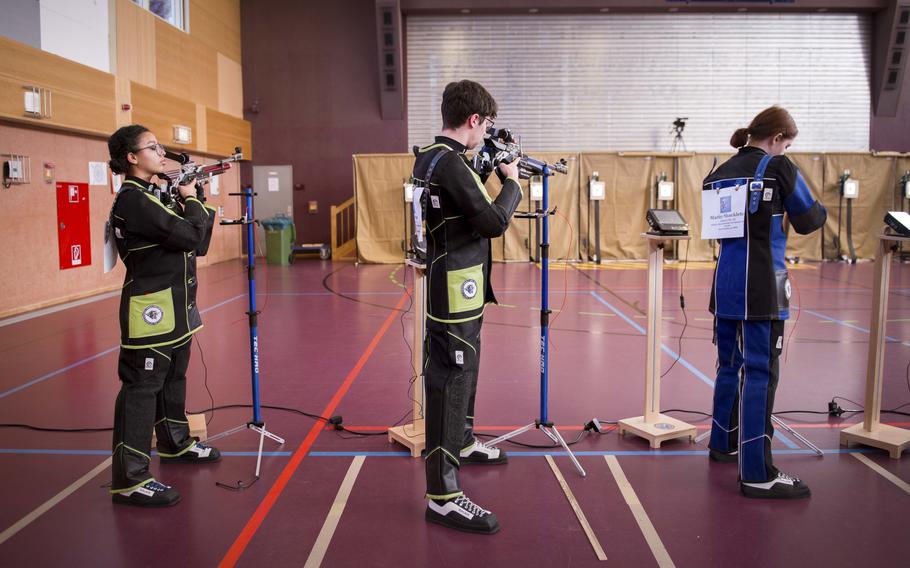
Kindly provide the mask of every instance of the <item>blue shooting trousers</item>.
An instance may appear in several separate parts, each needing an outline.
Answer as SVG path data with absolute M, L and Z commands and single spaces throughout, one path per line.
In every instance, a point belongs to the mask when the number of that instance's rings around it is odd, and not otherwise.
M 779 375 L 779 357 L 782 351 L 784 330 L 784 320 L 751 321 L 715 318 L 715 341 L 718 350 L 717 373 L 714 395 L 710 448 L 719 452 L 728 453 L 739 450 L 740 479 L 744 482 L 765 482 L 775 478 L 778 472 L 772 463 L 771 442 L 774 432 L 771 417 Z

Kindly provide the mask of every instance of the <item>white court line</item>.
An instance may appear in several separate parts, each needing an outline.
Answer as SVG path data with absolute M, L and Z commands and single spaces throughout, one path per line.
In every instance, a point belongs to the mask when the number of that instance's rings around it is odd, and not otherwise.
M 87 483 L 96 476 L 111 465 L 113 459 L 109 457 L 89 472 L 40 506 L 2 532 L 0 535 L 0 544 L 2 544 L 37 519 L 64 499 Z
M 115 290 L 101 293 L 76 300 L 32 311 L 0 320 L 0 327 L 1 327 L 57 312 L 82 305 L 122 295 L 118 286 Z
M 306 562 L 305 568 L 319 568 L 323 560 L 346 505 L 359 472 L 367 456 L 356 456 L 352 462 L 342 482 L 331 508 Z
M 599 561 L 606 561 L 607 557 L 574 495 L 554 461 L 551 455 L 546 455 L 545 457 L 558 482 L 566 496 L 580 523 Z
M 910 494 L 910 485 L 882 467 L 874 462 L 864 455 L 857 453 L 852 453 L 851 455 L 880 475 L 904 491 Z
M 631 510 L 636 521 L 658 564 L 662 568 L 669 568 L 675 566 L 648 516 L 631 485 L 628 481 L 616 457 L 611 454 L 604 457 L 617 483 L 626 503 Z

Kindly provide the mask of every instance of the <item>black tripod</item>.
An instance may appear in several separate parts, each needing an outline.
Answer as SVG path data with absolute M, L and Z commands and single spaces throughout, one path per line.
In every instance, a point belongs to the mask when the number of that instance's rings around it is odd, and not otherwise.
M 246 235 L 248 259 L 248 311 L 251 363 L 252 400 L 253 414 L 252 420 L 209 438 L 210 442 L 246 430 L 251 430 L 259 434 L 259 442 L 255 474 L 252 482 L 246 484 L 240 480 L 235 486 L 228 485 L 218 482 L 218 486 L 230 489 L 239 490 L 244 489 L 259 479 L 264 438 L 268 437 L 279 444 L 284 444 L 285 440 L 267 430 L 261 416 L 260 390 L 259 381 L 260 377 L 259 360 L 258 319 L 259 312 L 256 307 L 254 226 L 256 222 L 253 215 L 253 198 L 255 194 L 251 186 L 247 186 L 239 193 L 230 193 L 231 196 L 240 196 L 245 198 L 245 213 L 242 218 L 234 220 L 221 220 L 220 225 L 244 225 L 246 229 Z

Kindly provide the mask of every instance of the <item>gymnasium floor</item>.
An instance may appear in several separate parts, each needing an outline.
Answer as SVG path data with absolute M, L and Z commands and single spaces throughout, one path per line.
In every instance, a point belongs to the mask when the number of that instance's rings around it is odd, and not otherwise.
M 282 447 L 266 440 L 262 480 L 240 493 L 215 487 L 215 481 L 231 483 L 253 476 L 258 437 L 245 431 L 218 442 L 226 458 L 211 467 L 152 464 L 154 475 L 181 491 L 182 503 L 165 511 L 113 507 L 108 493 L 110 433 L 51 433 L 9 428 L 0 431 L 0 566 L 306 566 L 523 566 L 789 566 L 910 566 L 910 455 L 895 461 L 879 450 L 838 447 L 838 429 L 861 420 L 862 415 L 781 414 L 781 418 L 827 452 L 819 459 L 789 435 L 775 437 L 776 464 L 808 482 L 813 498 L 792 503 L 748 500 L 738 495 L 736 465 L 708 463 L 705 443 L 667 442 L 656 452 L 635 436 L 589 434 L 573 446 L 588 474 L 582 479 L 562 451 L 505 445 L 511 456 L 508 466 L 463 468 L 462 481 L 472 499 L 497 513 L 503 528 L 495 537 L 462 534 L 424 523 L 423 464 L 380 436 L 341 435 L 302 415 L 266 409 L 266 427 L 287 439 Z M 322 415 L 341 414 L 351 430 L 379 433 L 409 414 L 411 316 L 405 288 L 413 283 L 403 267 L 300 261 L 296 265 L 259 270 L 262 402 Z M 570 441 L 593 416 L 608 421 L 642 414 L 646 277 L 643 263 L 620 263 L 599 268 L 555 266 L 551 274 L 551 307 L 561 310 L 552 327 L 550 415 Z M 111 297 L 0 327 L 0 422 L 71 428 L 109 426 L 117 388 L 117 298 Z M 783 361 L 776 410 L 825 410 L 833 395 L 863 402 L 873 264 L 800 264 L 792 270 L 800 316 Z M 530 264 L 496 264 L 493 283 L 502 306 L 487 308 L 476 418 L 483 433 L 500 434 L 538 416 L 538 268 Z M 189 373 L 188 409 L 210 407 L 199 346 L 203 350 L 209 387 L 216 405 L 250 402 L 245 271 L 237 260 L 201 269 L 199 305 L 205 310 Z M 665 272 L 664 369 L 682 352 L 662 384 L 662 407 L 710 412 L 715 357 L 707 301 L 712 273 L 707 263 L 691 263 L 684 276 L 688 323 L 680 351 L 683 315 L 678 306 L 680 270 L 670 264 Z M 910 401 L 906 372 L 910 357 L 910 265 L 894 265 L 882 407 L 893 408 Z M 216 410 L 208 426 L 210 435 L 246 422 L 248 409 Z M 563 478 L 607 560 L 600 561 L 561 485 Z M 673 413 L 705 430 L 710 422 L 700 415 Z M 908 417 L 885 413 L 883 421 L 910 427 Z M 534 430 L 519 439 L 534 445 L 548 441 Z

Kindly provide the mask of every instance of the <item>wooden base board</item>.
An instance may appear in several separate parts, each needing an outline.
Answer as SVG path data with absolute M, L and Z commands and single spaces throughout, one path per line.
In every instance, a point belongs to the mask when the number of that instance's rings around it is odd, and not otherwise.
M 874 430 L 869 431 L 865 430 L 862 423 L 843 429 L 840 434 L 840 444 L 845 446 L 851 442 L 886 450 L 892 459 L 899 459 L 904 449 L 910 447 L 910 430 L 895 427 L 882 424 L 877 425 Z
M 190 436 L 198 438 L 199 441 L 205 441 L 207 437 L 207 427 L 205 414 L 199 414 L 191 415 L 187 414 L 187 421 L 189 422 Z M 152 440 L 152 447 L 156 446 L 156 436 L 153 429 Z
M 396 442 L 408 448 L 411 453 L 411 456 L 416 458 L 420 456 L 426 445 L 424 427 L 423 422 L 394 427 L 388 430 L 388 438 L 390 443 Z
M 632 433 L 649 441 L 652 448 L 659 448 L 662 442 L 678 438 L 688 437 L 693 442 L 696 436 L 696 427 L 667 415 L 659 414 L 653 422 L 646 422 L 643 416 L 624 419 L 618 422 L 619 434 Z

